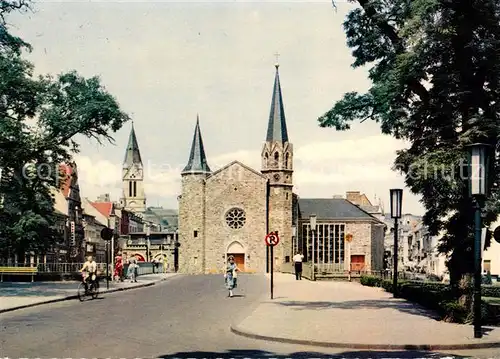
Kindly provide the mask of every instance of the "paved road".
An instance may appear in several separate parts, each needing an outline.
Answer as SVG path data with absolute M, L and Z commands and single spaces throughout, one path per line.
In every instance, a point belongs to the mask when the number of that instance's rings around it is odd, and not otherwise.
M 247 315 L 253 310 L 258 300 L 267 289 L 266 278 L 258 275 L 240 275 L 239 297 L 227 298 L 221 276 L 202 276 L 178 276 L 151 287 L 106 295 L 101 299 L 83 303 L 71 301 L 0 314 L 0 357 L 116 357 L 164 357 L 168 356 L 185 357 L 262 357 L 295 356 L 314 357 L 338 355 L 342 357 L 412 358 L 433 357 L 457 354 L 467 357 L 496 357 L 499 349 L 451 353 L 391 352 L 376 352 L 322 349 L 259 341 L 239 337 L 229 332 L 231 322 Z

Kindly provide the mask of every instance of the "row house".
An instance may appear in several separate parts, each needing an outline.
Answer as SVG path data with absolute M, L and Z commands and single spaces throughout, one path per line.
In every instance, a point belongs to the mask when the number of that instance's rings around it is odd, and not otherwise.
M 106 244 L 100 235 L 103 228 L 107 227 L 108 218 L 96 209 L 90 201 L 86 198 L 82 199 L 82 204 L 84 211 L 84 215 L 85 221 L 84 225 L 85 229 L 85 239 L 86 247 L 85 249 L 86 255 L 93 255 L 97 263 L 102 263 L 106 261 L 105 252 L 106 254 Z

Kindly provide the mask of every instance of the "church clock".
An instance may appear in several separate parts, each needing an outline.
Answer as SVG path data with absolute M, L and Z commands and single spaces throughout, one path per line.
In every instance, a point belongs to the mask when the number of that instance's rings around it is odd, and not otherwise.
M 280 175 L 279 174 L 275 174 L 274 177 L 275 180 L 278 181 L 280 180 Z

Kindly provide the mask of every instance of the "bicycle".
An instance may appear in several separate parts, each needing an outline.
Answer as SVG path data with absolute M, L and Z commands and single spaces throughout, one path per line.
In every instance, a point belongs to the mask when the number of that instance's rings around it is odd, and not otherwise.
M 97 274 L 94 281 L 90 281 L 88 285 L 88 289 L 86 292 L 85 288 L 85 284 L 83 280 L 79 285 L 78 290 L 78 297 L 81 302 L 83 302 L 87 296 L 92 297 L 90 298 L 95 299 L 98 297 L 99 291 L 99 283 L 97 278 Z

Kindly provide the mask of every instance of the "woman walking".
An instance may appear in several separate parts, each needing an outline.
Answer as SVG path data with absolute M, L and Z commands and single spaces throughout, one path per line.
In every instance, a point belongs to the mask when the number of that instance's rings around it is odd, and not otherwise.
M 226 288 L 230 291 L 229 292 L 228 297 L 233 297 L 233 290 L 237 285 L 236 272 L 239 271 L 239 270 L 234 261 L 234 257 L 230 256 L 228 260 L 227 266 L 226 266 L 224 275 Z

